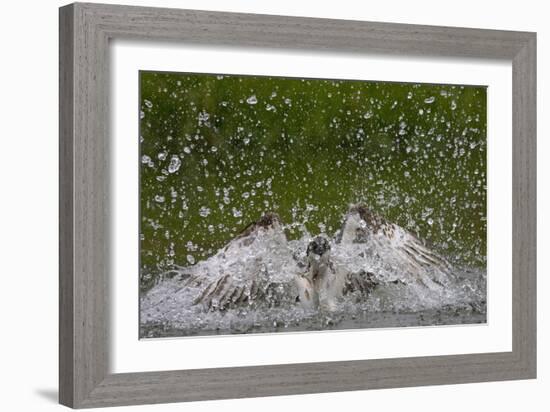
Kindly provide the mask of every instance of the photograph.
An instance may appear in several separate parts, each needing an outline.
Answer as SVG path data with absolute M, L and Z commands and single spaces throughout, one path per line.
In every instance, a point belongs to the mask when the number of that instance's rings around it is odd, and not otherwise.
M 486 86 L 404 83 L 376 81 L 140 71 L 139 78 L 139 139 L 140 259 L 139 338 L 448 325 L 486 323 L 487 165 L 487 90 Z

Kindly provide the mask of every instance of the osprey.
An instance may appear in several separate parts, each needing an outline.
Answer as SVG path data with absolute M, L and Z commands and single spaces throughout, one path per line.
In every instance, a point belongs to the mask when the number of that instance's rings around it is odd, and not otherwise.
M 444 286 L 450 274 L 450 265 L 415 236 L 399 226 L 386 220 L 363 205 L 353 205 L 344 216 L 341 228 L 333 240 L 320 235 L 308 240 L 306 252 L 296 252 L 302 243 L 287 239 L 282 222 L 277 214 L 269 213 L 249 225 L 214 256 L 191 267 L 177 268 L 175 279 L 179 281 L 182 288 L 196 288 L 196 293 L 191 305 L 201 306 L 206 310 L 223 310 L 264 305 L 271 307 L 296 304 L 311 310 L 335 310 L 340 300 L 347 295 L 363 301 L 381 284 L 406 284 L 425 289 L 435 290 Z

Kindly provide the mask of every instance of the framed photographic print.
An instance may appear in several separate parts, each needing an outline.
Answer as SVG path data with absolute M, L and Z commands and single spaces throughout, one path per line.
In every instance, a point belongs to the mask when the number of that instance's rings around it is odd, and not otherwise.
M 75 3 L 60 9 L 60 403 L 77 408 L 532 378 L 536 377 L 535 166 L 536 36 L 530 33 Z

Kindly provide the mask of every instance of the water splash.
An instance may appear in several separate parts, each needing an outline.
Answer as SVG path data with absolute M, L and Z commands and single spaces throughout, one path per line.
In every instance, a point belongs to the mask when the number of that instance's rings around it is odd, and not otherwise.
M 140 302 L 142 337 L 195 335 L 199 334 L 264 332 L 286 330 L 312 330 L 342 328 L 354 328 L 485 322 L 486 275 L 482 270 L 454 266 L 424 247 L 405 230 L 376 216 L 348 212 L 341 229 L 329 240 L 331 264 L 335 275 L 347 280 L 334 306 L 308 307 L 300 304 L 297 279 L 301 279 L 308 270 L 308 245 L 313 237 L 306 231 L 300 239 L 288 241 L 285 232 L 289 228 L 276 219 L 264 217 L 247 228 L 210 258 L 196 262 L 191 255 L 186 256 L 190 266 L 182 267 L 176 266 L 162 275 L 155 286 L 142 295 Z M 355 284 L 358 274 L 367 274 L 375 287 L 367 293 Z M 407 246 L 418 252 L 412 259 L 407 254 Z

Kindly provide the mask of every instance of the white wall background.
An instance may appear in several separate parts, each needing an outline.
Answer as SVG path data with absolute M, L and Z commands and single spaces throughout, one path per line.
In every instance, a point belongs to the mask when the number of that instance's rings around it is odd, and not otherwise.
M 0 377 L 3 390 L 0 399 L 1 410 L 43 411 L 63 409 L 57 403 L 57 224 L 58 112 L 57 79 L 58 61 L 57 8 L 65 3 L 57 0 L 6 2 L 2 3 L 0 84 L 1 144 L 0 165 L 1 199 L 0 206 L 1 306 Z M 172 410 L 203 411 L 226 410 L 252 411 L 309 410 L 327 411 L 336 409 L 434 411 L 494 410 L 503 411 L 545 411 L 549 408 L 550 375 L 549 341 L 550 335 L 550 306 L 545 298 L 550 291 L 550 283 L 546 278 L 550 265 L 545 258 L 550 244 L 550 224 L 545 215 L 550 195 L 545 179 L 549 175 L 550 166 L 545 157 L 549 154 L 550 142 L 544 138 L 550 130 L 543 114 L 550 109 L 544 97 L 550 94 L 549 76 L 550 30 L 545 2 L 538 0 L 508 1 L 501 0 L 481 1 L 464 0 L 451 2 L 420 0 L 388 0 L 373 2 L 346 0 L 330 1 L 282 0 L 272 1 L 220 0 L 140 1 L 124 0 L 126 4 L 364 20 L 534 31 L 538 31 L 538 135 L 539 217 L 538 240 L 539 376 L 538 380 L 325 394 L 135 407 L 116 410 L 167 411 Z

